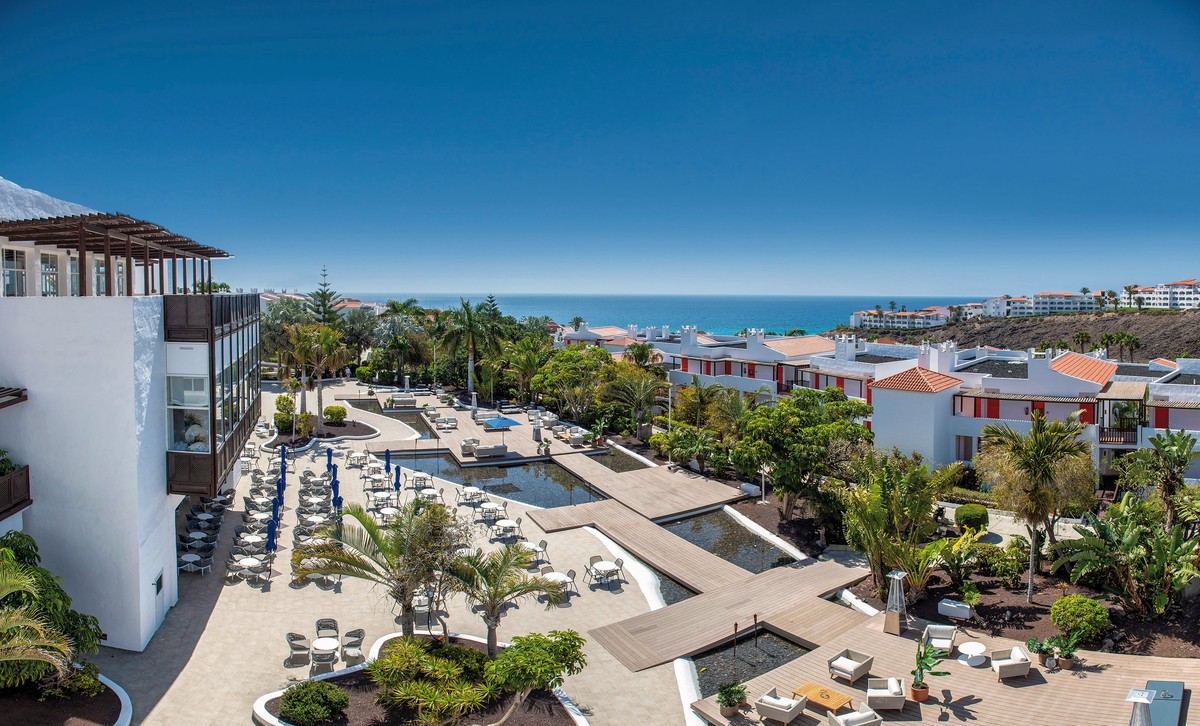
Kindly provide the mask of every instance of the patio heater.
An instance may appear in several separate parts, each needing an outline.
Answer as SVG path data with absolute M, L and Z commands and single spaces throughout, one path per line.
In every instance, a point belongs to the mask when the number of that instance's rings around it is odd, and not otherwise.
M 540 412 L 535 410 L 534 415 L 532 436 L 533 440 L 540 443 L 542 441 L 541 430 Z
M 1133 704 L 1132 714 L 1129 723 L 1130 726 L 1152 726 L 1151 716 L 1150 705 L 1154 699 L 1154 692 L 1150 690 L 1135 689 L 1131 689 L 1128 694 L 1125 700 Z
M 898 570 L 894 570 L 885 575 L 890 582 L 884 622 L 884 632 L 900 636 L 908 624 L 904 592 L 903 581 L 908 573 Z

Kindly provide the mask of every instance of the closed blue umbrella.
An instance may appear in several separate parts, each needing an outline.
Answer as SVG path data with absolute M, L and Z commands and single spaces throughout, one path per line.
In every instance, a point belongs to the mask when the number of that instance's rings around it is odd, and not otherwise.
M 276 539 L 278 526 L 277 521 L 272 520 L 267 523 L 267 539 L 269 544 Z
M 273 524 L 279 520 L 279 512 L 281 500 L 281 496 L 278 496 L 272 500 L 272 519 L 271 524 Z
M 390 449 L 385 449 L 385 472 L 390 473 L 392 469 L 391 464 L 391 454 Z
M 286 445 L 280 445 L 280 451 L 281 471 L 286 472 L 287 468 L 287 449 Z
M 343 504 L 343 498 L 340 496 L 335 494 L 332 501 L 333 505 L 337 511 L 339 517 L 340 517 Z
M 326 452 L 327 456 L 327 471 L 332 470 L 333 466 L 333 452 L 332 448 L 327 448 Z
M 395 491 L 399 492 L 401 488 L 401 467 L 397 466 L 395 470 L 394 487 Z
M 278 498 L 282 499 L 283 494 L 285 490 L 285 482 L 283 478 L 277 479 L 277 494 Z
M 334 499 L 340 499 L 339 494 L 339 490 L 340 482 L 335 476 L 331 482 L 331 488 Z

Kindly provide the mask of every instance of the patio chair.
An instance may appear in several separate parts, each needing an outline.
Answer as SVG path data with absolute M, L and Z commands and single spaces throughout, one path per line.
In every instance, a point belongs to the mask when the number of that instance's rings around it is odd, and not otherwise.
M 330 671 L 334 671 L 338 660 L 338 654 L 335 650 L 327 653 L 319 652 L 313 652 L 311 656 L 311 662 L 314 670 L 319 666 L 327 666 Z
M 296 659 L 303 661 L 308 660 L 311 654 L 311 647 L 309 642 L 305 636 L 294 632 L 290 632 L 285 635 L 290 652 L 288 661 L 292 662 Z
M 344 661 L 363 659 L 363 654 L 361 649 L 365 636 L 365 630 L 360 628 L 349 631 L 344 635 L 342 647 L 342 657 Z
M 576 583 L 576 571 L 573 569 L 568 569 L 565 574 L 569 579 L 571 583 L 571 590 L 577 594 L 578 594 L 578 591 Z
M 933 648 L 944 651 L 948 654 L 953 652 L 955 639 L 958 631 L 956 627 L 952 625 L 939 625 L 931 624 L 927 625 L 922 636 L 922 642 L 931 645 Z
M 844 649 L 828 660 L 828 667 L 831 678 L 836 677 L 844 678 L 852 684 L 860 678 L 868 674 L 873 663 L 874 657 L 851 649 Z
M 883 719 L 865 703 L 860 703 L 856 710 L 839 716 L 830 710 L 827 714 L 827 726 L 881 726 Z
M 616 566 L 617 570 L 620 574 L 622 579 L 626 579 L 626 575 L 623 569 L 623 558 L 617 558 L 613 561 Z
M 194 564 L 194 569 L 203 575 L 211 571 L 212 565 L 212 556 L 204 557 Z
M 327 637 L 339 637 L 339 630 L 337 620 L 330 618 L 323 618 L 316 621 L 316 638 Z
M 524 548 L 534 555 L 534 563 L 535 565 L 541 562 L 550 562 L 547 551 L 547 541 L 543 539 L 539 541 L 536 545 L 529 543 L 525 543 Z
M 240 573 L 243 568 L 238 562 L 232 558 L 226 559 L 226 564 L 225 583 L 237 582 L 240 578 L 241 580 Z
M 1014 648 L 991 652 L 991 663 L 993 671 L 996 672 L 998 681 L 1008 678 L 1027 677 L 1031 667 L 1030 657 L 1018 646 L 1012 647 Z
M 773 687 L 754 702 L 754 708 L 763 721 L 770 720 L 788 724 L 803 711 L 807 703 L 807 698 L 802 696 L 798 699 L 779 696 L 776 688 Z
M 867 705 L 873 709 L 882 710 L 902 710 L 905 705 L 905 687 L 904 680 L 900 678 L 868 678 L 867 687 Z
M 585 582 L 590 579 L 593 582 L 598 582 L 601 577 L 600 573 L 597 573 L 594 567 L 597 563 L 603 561 L 603 557 L 596 555 L 594 555 L 589 558 L 589 562 L 585 569 Z

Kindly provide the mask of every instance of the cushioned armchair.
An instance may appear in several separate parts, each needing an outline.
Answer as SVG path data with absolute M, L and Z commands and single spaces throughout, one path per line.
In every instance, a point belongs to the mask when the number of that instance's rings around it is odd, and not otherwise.
M 922 637 L 922 642 L 930 644 L 936 649 L 944 651 L 948 654 L 952 653 L 954 648 L 954 642 L 958 631 L 956 627 L 951 625 L 935 625 L 931 624 L 926 626 L 925 630 Z
M 835 715 L 831 710 L 827 715 L 827 726 L 882 726 L 883 720 L 877 713 L 864 703 L 860 703 L 857 709 L 853 712 L 840 715 Z
M 1028 655 L 1019 647 L 992 652 L 991 657 L 992 668 L 997 674 L 998 680 L 1016 677 L 1026 677 L 1030 671 L 1031 663 Z
M 770 720 L 788 724 L 802 712 L 807 702 L 807 698 L 802 696 L 798 699 L 778 696 L 776 688 L 773 688 L 755 701 L 754 706 L 756 711 L 763 720 Z
M 828 666 L 831 677 L 841 677 L 853 683 L 860 678 L 868 674 L 873 663 L 873 657 L 850 649 L 845 649 L 828 660 Z
M 905 705 L 905 684 L 902 678 L 869 678 L 867 685 L 867 705 L 873 709 L 884 710 L 902 710 Z

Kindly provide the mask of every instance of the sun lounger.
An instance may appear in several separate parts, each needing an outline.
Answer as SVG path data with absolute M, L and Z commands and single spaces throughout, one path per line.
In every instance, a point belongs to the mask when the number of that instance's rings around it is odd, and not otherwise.
M 489 446 L 474 446 L 474 453 L 477 458 L 502 457 L 507 455 L 508 450 L 506 444 L 498 444 Z

